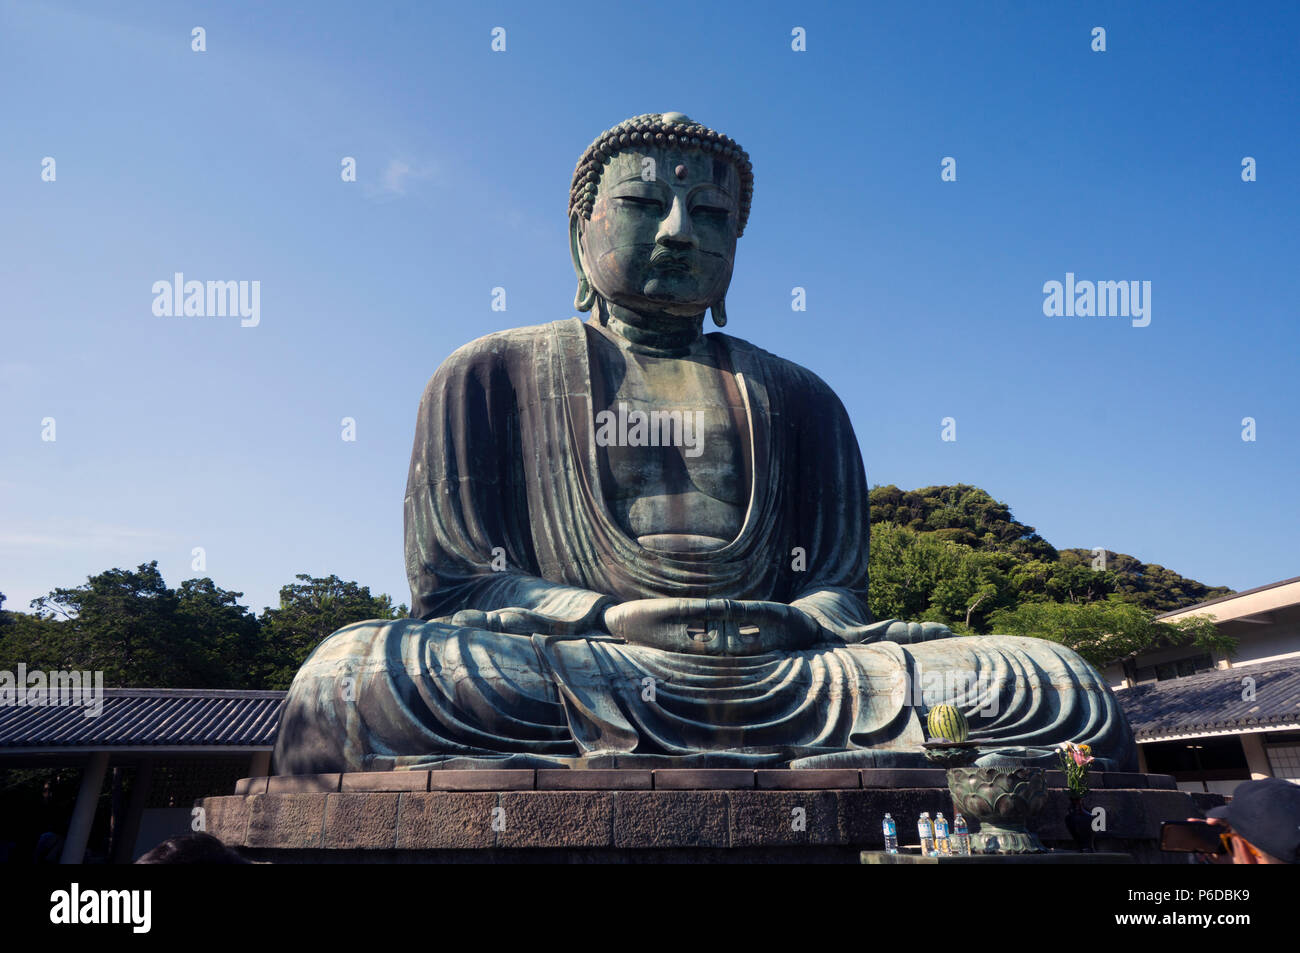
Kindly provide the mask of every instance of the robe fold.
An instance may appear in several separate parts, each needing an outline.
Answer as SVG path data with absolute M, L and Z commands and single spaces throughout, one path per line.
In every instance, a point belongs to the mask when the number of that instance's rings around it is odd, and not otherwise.
M 941 701 L 958 704 L 971 720 L 972 737 L 1012 759 L 1044 761 L 1060 741 L 1088 742 L 1107 765 L 1130 767 L 1136 759 L 1131 734 L 1114 698 L 1096 671 L 1064 647 L 1042 640 L 995 636 L 939 639 L 905 646 L 880 639 L 867 610 L 868 493 L 856 437 L 840 400 L 814 373 L 735 338 L 714 333 L 744 401 L 749 429 L 742 436 L 753 476 L 743 524 L 735 540 L 714 552 L 674 553 L 648 549 L 617 525 L 602 490 L 595 434 L 588 326 L 576 319 L 489 335 L 458 350 L 437 370 L 421 399 L 405 503 L 405 556 L 412 592 L 411 619 L 351 625 L 326 639 L 303 665 L 286 699 L 274 756 L 278 774 L 442 766 L 695 764 L 834 765 L 922 765 L 920 712 Z M 793 604 L 819 621 L 827 644 L 800 651 L 737 657 L 686 655 L 623 642 L 603 633 L 597 616 L 607 605 L 657 597 L 759 600 Z M 526 608 L 568 623 L 574 635 L 508 635 L 452 623 L 456 611 Z M 961 675 L 920 697 L 921 670 Z

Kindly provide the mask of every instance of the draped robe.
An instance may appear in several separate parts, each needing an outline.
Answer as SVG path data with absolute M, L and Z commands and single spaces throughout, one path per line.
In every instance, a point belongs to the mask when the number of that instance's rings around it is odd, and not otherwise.
M 1136 759 L 1132 736 L 1112 694 L 1095 670 L 1066 647 L 1042 640 L 1002 636 L 928 638 L 933 629 L 904 624 L 871 628 L 867 605 L 868 493 L 859 449 L 846 412 L 834 393 L 808 370 L 726 334 L 709 334 L 743 397 L 749 425 L 741 439 L 752 476 L 744 522 L 735 540 L 712 552 L 672 553 L 646 548 L 617 525 L 602 489 L 588 336 L 597 333 L 576 319 L 491 334 L 456 351 L 433 376 L 420 403 L 405 504 L 406 567 L 412 590 L 411 619 L 359 623 L 332 634 L 303 664 L 286 699 L 274 754 L 277 773 L 398 769 L 433 766 L 716 764 L 813 766 L 920 765 L 921 714 L 939 701 L 959 706 L 990 761 L 1044 762 L 1060 741 L 1088 742 L 1106 766 L 1131 767 Z M 805 650 L 741 656 L 709 656 L 666 651 L 615 639 L 598 624 L 605 606 L 655 596 L 791 603 L 818 620 L 825 643 Z M 561 634 L 511 635 L 455 624 L 456 611 L 527 608 L 561 621 Z

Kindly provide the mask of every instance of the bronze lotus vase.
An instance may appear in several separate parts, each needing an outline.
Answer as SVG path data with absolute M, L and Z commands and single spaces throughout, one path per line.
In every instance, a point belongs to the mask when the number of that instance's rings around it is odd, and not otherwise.
M 951 767 L 947 773 L 949 791 L 957 808 L 963 815 L 978 819 L 980 831 L 971 835 L 971 852 L 1013 854 L 1046 852 L 1045 848 L 1031 828 L 1031 823 L 1047 802 L 1048 792 L 1043 768 L 1029 768 L 971 767 Z

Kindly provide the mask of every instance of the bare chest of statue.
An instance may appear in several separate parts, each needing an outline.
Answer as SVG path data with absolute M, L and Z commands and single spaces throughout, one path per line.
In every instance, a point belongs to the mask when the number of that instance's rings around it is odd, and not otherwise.
M 747 457 L 747 413 L 736 379 L 707 338 L 691 355 L 667 357 L 641 351 L 601 334 L 593 335 L 591 348 L 596 441 L 602 492 L 611 512 L 624 531 L 649 549 L 667 552 L 695 552 L 719 549 L 735 539 L 742 526 L 749 498 L 750 469 Z

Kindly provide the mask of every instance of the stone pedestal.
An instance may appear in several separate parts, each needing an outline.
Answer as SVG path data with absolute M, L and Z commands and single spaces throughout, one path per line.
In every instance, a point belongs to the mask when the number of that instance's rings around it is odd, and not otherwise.
M 863 851 L 860 856 L 862 864 L 875 865 L 957 865 L 980 864 L 1127 864 L 1136 863 L 1132 854 L 1108 852 L 1053 851 L 1035 854 L 1004 854 L 956 856 L 923 856 L 919 854 L 892 854 L 881 851 Z
M 251 859 L 278 863 L 461 862 L 861 862 L 862 851 L 883 848 L 881 821 L 886 810 L 895 817 L 903 844 L 915 837 L 914 821 L 921 811 L 953 813 L 944 771 L 925 769 L 754 770 L 744 769 L 582 770 L 449 770 L 250 778 L 240 782 L 234 795 L 201 799 L 207 830 Z M 1159 822 L 1199 815 L 1197 805 L 1166 776 L 1097 773 L 1087 806 L 1105 810 L 1105 829 L 1096 835 L 1099 851 L 1131 854 L 1138 863 L 1175 859 L 1158 851 Z M 1057 788 L 1039 817 L 1038 834 L 1048 847 L 1072 847 L 1064 822 L 1069 796 Z

